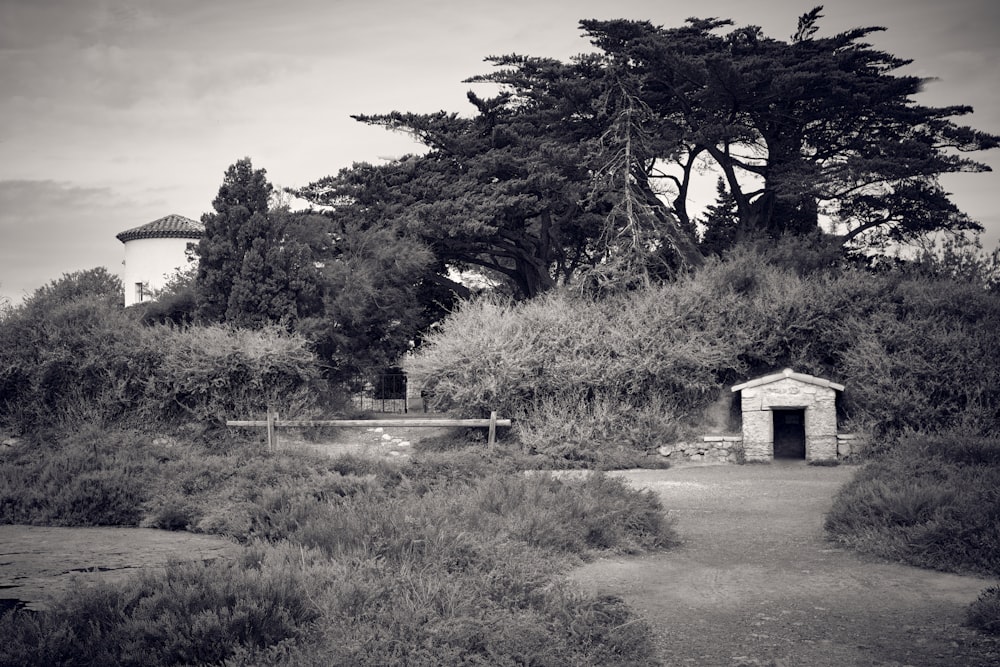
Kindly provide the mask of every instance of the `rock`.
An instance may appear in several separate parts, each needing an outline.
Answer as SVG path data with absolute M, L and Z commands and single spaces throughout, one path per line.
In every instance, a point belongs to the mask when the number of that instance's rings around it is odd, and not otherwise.
M 411 443 L 408 441 L 400 441 L 397 446 L 402 447 L 410 447 Z
M 0 527 L 0 587 L 6 600 L 21 600 L 29 610 L 40 610 L 49 607 L 50 596 L 70 589 L 76 579 L 85 584 L 101 581 L 121 581 L 144 568 L 161 567 L 173 561 L 194 561 L 239 557 L 242 547 L 223 537 L 144 528 L 104 527 L 73 528 L 6 525 Z

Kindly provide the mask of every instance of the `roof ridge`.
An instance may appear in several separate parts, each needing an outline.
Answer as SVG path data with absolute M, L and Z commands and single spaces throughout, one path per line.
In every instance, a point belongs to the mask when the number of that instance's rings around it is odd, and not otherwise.
M 844 385 L 822 378 L 803 373 L 799 373 L 790 368 L 786 368 L 780 372 L 759 377 L 740 384 L 734 385 L 731 389 L 732 393 L 745 389 L 760 386 L 784 379 L 792 379 L 809 384 L 832 388 L 837 391 L 842 391 L 846 388 Z

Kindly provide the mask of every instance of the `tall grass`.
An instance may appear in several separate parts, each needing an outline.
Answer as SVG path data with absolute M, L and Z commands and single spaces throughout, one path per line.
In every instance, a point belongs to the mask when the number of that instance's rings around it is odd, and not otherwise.
M 992 575 L 1000 574 L 1000 458 L 1000 439 L 951 433 L 940 435 L 908 435 L 892 445 L 890 453 L 865 466 L 839 494 L 826 520 L 826 528 L 833 538 L 866 553 L 934 569 Z
M 65 441 L 52 440 L 43 455 L 26 442 L 0 460 L 3 471 L 56 469 L 77 475 L 84 453 L 95 454 L 108 475 L 129 469 L 142 481 L 143 499 L 109 496 L 108 511 L 123 522 L 226 534 L 247 545 L 238 561 L 172 565 L 122 584 L 77 589 L 46 613 L 9 612 L 0 621 L 4 638 L 0 664 L 285 664 L 289 665 L 466 664 L 642 665 L 654 663 L 649 628 L 618 599 L 586 597 L 560 584 L 560 573 L 571 564 L 601 551 L 637 553 L 672 545 L 674 534 L 654 496 L 599 474 L 565 481 L 546 474 L 525 475 L 511 469 L 517 459 L 488 460 L 479 451 L 478 464 L 464 465 L 465 454 L 417 453 L 411 465 L 354 457 L 338 459 L 293 452 L 268 453 L 256 444 L 146 440 L 134 431 L 108 435 L 93 428 Z M 5 496 L 4 519 L 31 516 L 47 523 L 89 523 L 77 514 L 59 514 L 62 503 L 33 516 L 39 496 L 25 492 L 39 477 L 4 475 L 11 482 Z M 139 506 L 140 517 L 124 511 Z

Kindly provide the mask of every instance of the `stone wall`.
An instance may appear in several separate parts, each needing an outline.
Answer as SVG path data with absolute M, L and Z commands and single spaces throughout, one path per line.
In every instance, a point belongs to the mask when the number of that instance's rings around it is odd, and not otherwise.
M 676 462 L 689 463 L 743 463 L 749 460 L 746 455 L 742 436 L 736 435 L 705 435 L 693 440 L 665 445 L 658 448 L 659 455 Z M 837 433 L 836 438 L 836 460 L 843 460 L 860 453 L 866 442 L 861 435 Z
M 743 457 L 742 436 L 709 435 L 687 442 L 680 442 L 662 446 L 658 450 L 660 455 L 672 461 L 699 463 L 743 463 Z
M 837 438 L 837 458 L 842 459 L 847 458 L 853 455 L 859 455 L 865 444 L 865 440 L 861 436 L 854 434 L 844 434 L 838 433 Z

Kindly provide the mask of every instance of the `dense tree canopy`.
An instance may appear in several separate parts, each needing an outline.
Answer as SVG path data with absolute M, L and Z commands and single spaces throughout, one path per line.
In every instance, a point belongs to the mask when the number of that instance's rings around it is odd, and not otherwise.
M 631 75 L 640 83 L 643 99 L 675 136 L 675 151 L 662 155 L 672 166 L 664 176 L 673 185 L 675 213 L 687 221 L 691 176 L 705 158 L 721 172 L 738 208 L 740 234 L 806 232 L 815 228 L 822 213 L 837 223 L 845 241 L 907 240 L 931 231 L 975 229 L 978 225 L 955 207 L 937 181 L 942 173 L 986 171 L 988 167 L 962 154 L 998 146 L 998 137 L 957 125 L 949 119 L 971 113 L 969 106 L 925 107 L 913 101 L 924 83 L 919 77 L 895 74 L 910 62 L 876 49 L 864 42 L 878 27 L 858 28 L 830 37 L 817 37 L 820 7 L 800 18 L 797 33 L 787 42 L 766 37 L 758 26 L 734 28 L 729 20 L 691 20 L 682 28 L 666 29 L 635 21 L 583 21 L 584 30 L 614 63 L 626 63 Z
M 198 249 L 200 258 L 196 280 L 200 318 L 254 329 L 276 324 L 304 333 L 326 365 L 327 377 L 346 381 L 368 368 L 389 366 L 419 338 L 422 331 L 451 305 L 452 293 L 434 287 L 433 255 L 418 241 L 407 238 L 399 229 L 364 224 L 345 216 L 334 219 L 329 216 L 272 206 L 272 188 L 263 169 L 255 169 L 247 157 L 229 167 L 213 205 L 215 211 L 202 217 L 207 229 Z
M 844 244 L 909 240 L 932 231 L 976 229 L 978 225 L 953 204 L 938 182 L 940 174 L 988 169 L 964 154 L 997 146 L 998 138 L 951 121 L 972 111 L 968 106 L 926 107 L 913 101 L 923 81 L 896 72 L 909 62 L 874 48 L 863 40 L 883 28 L 859 28 L 829 37 L 818 37 L 819 7 L 801 17 L 796 34 L 786 41 L 766 37 L 757 26 L 735 28 L 730 20 L 692 19 L 679 28 L 665 29 L 640 20 L 582 21 L 580 25 L 598 51 L 567 61 L 513 55 L 487 58 L 497 68 L 467 81 L 498 85 L 501 93 L 487 100 L 469 92 L 474 115 L 393 113 L 356 119 L 411 134 L 429 150 L 380 166 L 360 164 L 300 189 L 297 194 L 317 204 L 336 206 L 339 214 L 391 225 L 426 243 L 444 265 L 481 268 L 505 279 L 516 294 L 527 297 L 583 276 L 646 281 L 699 263 L 690 191 L 693 176 L 707 165 L 720 173 L 736 214 L 736 224 L 724 234 L 730 239 L 813 232 L 824 217 L 832 221 Z

